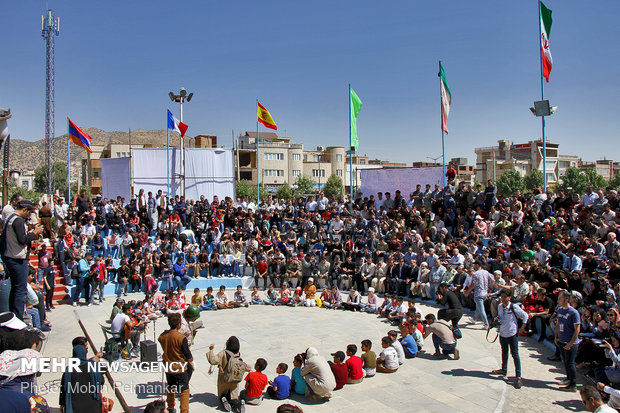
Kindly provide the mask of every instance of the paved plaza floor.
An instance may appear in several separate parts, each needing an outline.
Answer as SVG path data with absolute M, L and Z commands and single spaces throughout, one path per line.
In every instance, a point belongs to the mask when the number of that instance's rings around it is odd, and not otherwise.
M 360 411 L 393 412 L 532 412 L 583 411 L 578 393 L 564 393 L 557 390 L 558 380 L 562 378 L 561 365 L 545 360 L 553 351 L 529 337 L 519 341 L 525 387 L 518 390 L 512 386 L 514 369 L 510 362 L 508 380 L 490 376 L 489 372 L 499 367 L 500 354 L 499 343 L 488 343 L 480 324 L 473 324 L 466 315 L 461 322 L 464 339 L 459 340 L 460 360 L 435 360 L 430 356 L 433 352 L 430 336 L 425 342 L 426 353 L 415 359 L 407 360 L 395 374 L 379 374 L 356 385 L 348 385 L 334 393 L 330 402 L 314 405 L 298 395 L 288 401 L 300 405 L 305 412 L 347 412 Z M 269 363 L 265 373 L 270 379 L 274 378 L 277 364 L 283 362 L 289 364 L 289 376 L 293 365 L 293 356 L 311 346 L 316 347 L 320 354 L 331 360 L 330 353 L 345 349 L 348 343 L 360 344 L 363 339 L 371 339 L 375 353 L 380 353 L 380 340 L 392 327 L 374 315 L 316 308 L 260 306 L 200 313 L 205 327 L 199 330 L 192 348 L 196 369 L 191 381 L 190 411 L 220 411 L 216 395 L 217 370 L 211 375 L 205 355 L 211 342 L 220 351 L 231 334 L 240 338 L 242 358 L 252 366 L 258 357 L 265 358 Z M 42 351 L 47 357 L 67 357 L 71 355 L 71 338 L 83 334 L 76 320 L 80 318 L 97 347 L 105 343 L 99 324 L 104 324 L 110 314 L 113 298 L 109 298 L 102 306 L 84 307 L 59 306 L 48 316 L 54 327 Z M 133 412 L 140 412 L 147 403 L 160 397 L 161 374 L 150 373 L 118 372 L 112 374 Z M 52 406 L 58 406 L 58 397 L 52 385 L 59 382 L 60 374 L 45 373 L 39 379 L 39 385 L 50 390 L 44 395 Z M 248 406 L 246 412 L 274 412 L 281 402 L 266 398 L 260 407 Z M 155 337 L 168 326 L 163 317 L 155 326 Z M 422 313 L 436 312 L 436 308 L 421 304 Z M 153 327 L 148 327 L 145 338 L 153 340 Z M 117 401 L 114 411 L 122 411 Z M 136 294 L 133 299 L 143 298 Z

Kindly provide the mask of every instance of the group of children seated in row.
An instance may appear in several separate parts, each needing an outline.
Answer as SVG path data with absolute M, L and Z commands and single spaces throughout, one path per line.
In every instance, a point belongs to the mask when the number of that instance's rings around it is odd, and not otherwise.
M 317 299 L 316 294 L 316 288 L 311 277 L 305 288 L 297 287 L 294 291 L 290 290 L 287 283 L 283 283 L 280 289 L 276 290 L 274 284 L 270 284 L 268 289 L 264 291 L 265 297 L 261 297 L 258 287 L 254 286 L 249 299 L 243 291 L 241 285 L 237 286 L 232 301 L 228 297 L 225 286 L 221 285 L 218 292 L 214 296 L 212 287 L 207 288 L 206 294 L 201 295 L 199 288 L 195 288 L 190 303 L 199 307 L 201 311 L 245 307 L 250 305 L 295 306 L 318 307 L 329 309 L 340 309 L 380 314 L 395 322 L 402 321 L 407 310 L 411 308 L 415 309 L 415 302 L 410 299 L 408 308 L 404 303 L 403 299 L 397 296 L 391 297 L 387 294 L 383 297 L 383 302 L 379 304 L 373 288 L 369 288 L 366 303 L 362 302 L 362 295 L 353 288 L 349 292 L 348 297 L 344 300 L 341 293 L 335 284 L 330 291 L 327 287 Z
M 403 322 L 399 327 L 401 337 L 398 339 L 399 331 L 391 330 L 381 341 L 382 350 L 378 357 L 372 349 L 372 342 L 366 339 L 361 342 L 361 356 L 357 356 L 358 348 L 355 344 L 347 345 L 346 352 L 338 351 L 332 353 L 333 361 L 328 362 L 335 379 L 336 386 L 333 390 L 340 390 L 347 384 L 359 384 L 365 379 L 373 377 L 377 372 L 384 373 L 395 373 L 407 358 L 415 358 L 422 344 L 418 345 L 410 329 L 414 323 Z M 262 358 L 257 359 L 254 367 L 255 371 L 248 373 L 245 378 L 245 388 L 241 393 L 241 397 L 247 404 L 258 405 L 262 402 L 264 391 L 272 399 L 282 400 L 290 397 L 292 393 L 306 395 L 306 382 L 300 371 L 305 360 L 301 353 L 294 357 L 293 364 L 293 369 L 290 377 L 285 374 L 289 367 L 287 363 L 279 363 L 276 369 L 277 376 L 273 380 L 269 380 L 263 372 L 267 366 L 267 361 Z M 415 326 L 414 331 L 421 331 Z

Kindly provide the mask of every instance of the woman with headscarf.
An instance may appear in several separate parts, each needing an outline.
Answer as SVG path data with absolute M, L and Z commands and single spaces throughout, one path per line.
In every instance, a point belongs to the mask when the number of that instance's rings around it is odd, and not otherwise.
M 306 397 L 311 400 L 320 400 L 327 401 L 331 396 L 331 392 L 336 386 L 336 382 L 330 367 L 325 358 L 321 357 L 315 348 L 309 347 L 306 352 L 304 365 L 301 370 L 301 374 L 304 378 L 306 382 Z
M 79 360 L 79 370 L 67 371 L 62 375 L 59 405 L 64 408 L 64 413 L 83 412 L 102 412 L 102 400 L 101 393 L 104 383 L 103 373 L 97 371 L 96 363 L 87 359 L 87 342 L 85 337 L 77 337 L 72 342 L 73 346 L 72 357 Z M 80 391 L 83 389 L 87 389 L 87 391 Z M 76 388 L 77 392 L 73 392 Z
M 238 387 L 241 380 L 238 381 L 229 379 L 229 371 L 227 367 L 231 359 L 235 358 L 240 360 L 240 344 L 237 336 L 232 336 L 227 340 L 225 349 L 216 354 L 212 351 L 216 345 L 212 344 L 209 347 L 209 351 L 206 355 L 208 362 L 213 366 L 218 366 L 218 373 L 217 392 L 218 398 L 221 402 L 224 409 L 229 412 L 232 411 L 231 404 L 237 405 L 241 412 L 241 405 L 238 399 L 239 391 Z M 246 363 L 245 370 L 250 372 L 250 367 Z

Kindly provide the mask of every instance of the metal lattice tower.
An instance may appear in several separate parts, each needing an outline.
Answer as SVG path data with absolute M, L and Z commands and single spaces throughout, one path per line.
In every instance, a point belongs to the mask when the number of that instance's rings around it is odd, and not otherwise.
M 47 194 L 52 194 L 54 176 L 52 168 L 51 155 L 51 144 L 52 140 L 55 136 L 55 126 L 54 79 L 55 65 L 54 63 L 55 57 L 54 49 L 55 37 L 59 35 L 59 18 L 55 17 L 54 11 L 48 8 L 46 16 L 42 16 L 42 36 L 45 40 L 46 46 L 46 86 L 45 129 L 46 161 L 47 170 L 46 172 L 47 182 Z

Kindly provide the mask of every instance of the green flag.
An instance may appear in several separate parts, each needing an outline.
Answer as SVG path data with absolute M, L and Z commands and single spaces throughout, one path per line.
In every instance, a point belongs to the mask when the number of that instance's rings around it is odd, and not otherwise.
M 350 88 L 350 146 L 355 148 L 357 152 L 359 144 L 357 133 L 357 118 L 362 106 L 362 102 L 352 88 Z

